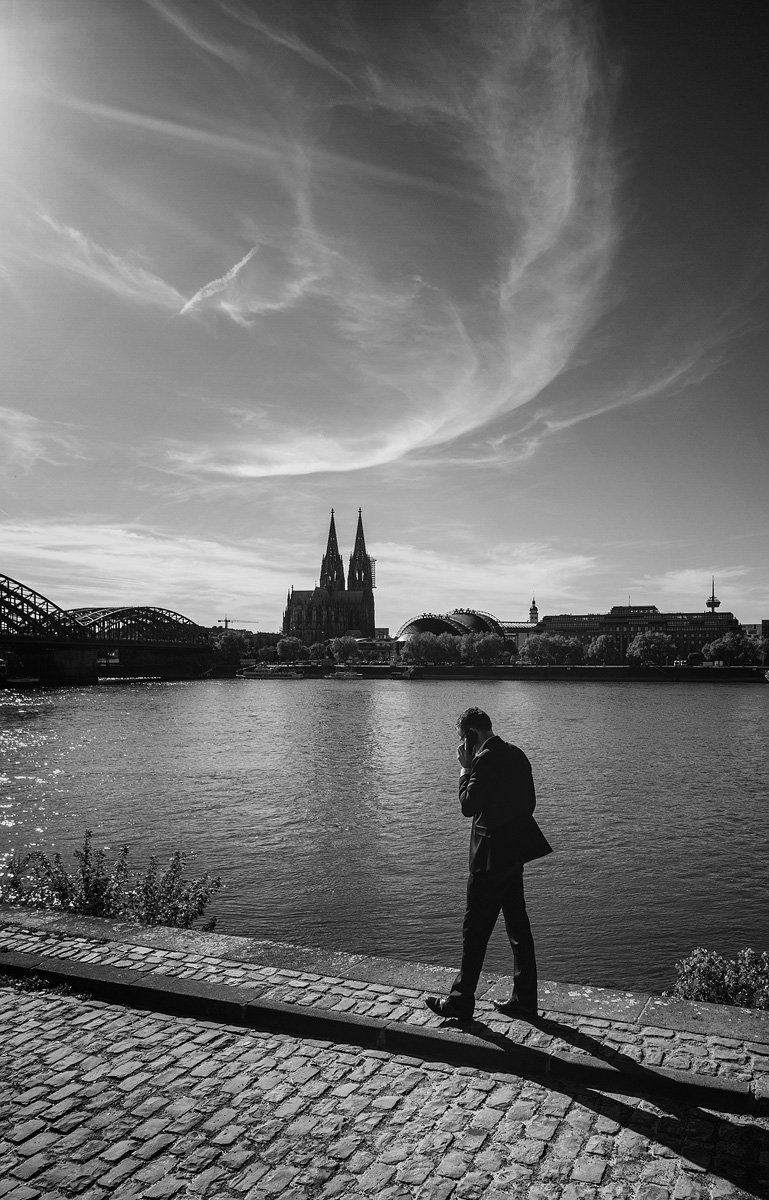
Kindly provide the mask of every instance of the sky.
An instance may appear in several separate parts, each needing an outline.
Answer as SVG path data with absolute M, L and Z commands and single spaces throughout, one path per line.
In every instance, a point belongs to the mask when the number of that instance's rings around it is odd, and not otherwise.
M 760 5 L 678 0 L 322 0 L 0 0 L 0 571 L 66 607 L 154 604 L 210 626 L 225 617 L 252 629 L 279 630 L 287 590 L 316 584 L 332 509 L 345 563 L 362 507 L 368 552 L 377 560 L 376 623 L 394 630 L 416 614 L 473 606 L 504 620 L 526 620 L 533 595 L 542 614 L 604 611 L 616 604 L 655 604 L 664 611 L 702 611 L 711 587 L 743 623 L 769 617 L 767 239 L 769 86 Z

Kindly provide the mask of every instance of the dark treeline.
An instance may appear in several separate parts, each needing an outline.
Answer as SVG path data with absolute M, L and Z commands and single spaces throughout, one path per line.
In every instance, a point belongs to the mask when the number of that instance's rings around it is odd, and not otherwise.
M 426 632 L 413 635 L 400 648 L 399 658 L 402 663 L 428 665 L 476 664 L 581 665 L 618 665 L 625 663 L 635 666 L 671 664 L 679 657 L 679 651 L 670 635 L 653 632 L 637 633 L 624 654 L 610 635 L 600 635 L 587 642 L 557 634 L 531 634 L 520 650 L 497 633 L 437 634 Z M 299 638 L 269 633 L 254 633 L 230 630 L 212 630 L 212 640 L 219 665 L 222 669 L 233 668 L 245 658 L 266 664 L 284 662 L 388 662 L 397 656 L 394 643 L 361 641 L 349 636 L 306 645 Z M 688 654 L 687 661 L 693 666 L 705 661 L 722 663 L 727 666 L 769 665 L 769 640 L 734 631 L 703 647 L 702 651 Z

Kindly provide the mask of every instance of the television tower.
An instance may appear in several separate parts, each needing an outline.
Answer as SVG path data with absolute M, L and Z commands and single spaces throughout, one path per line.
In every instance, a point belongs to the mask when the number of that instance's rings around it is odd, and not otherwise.
M 712 589 L 710 597 L 706 600 L 706 607 L 710 609 L 713 614 L 715 611 L 721 604 L 720 600 L 715 597 L 714 584 L 714 577 L 712 577 Z

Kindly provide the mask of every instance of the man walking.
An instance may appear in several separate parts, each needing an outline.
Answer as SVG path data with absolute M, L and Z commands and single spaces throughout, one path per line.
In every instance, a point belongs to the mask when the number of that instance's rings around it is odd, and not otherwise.
M 461 968 L 446 999 L 430 996 L 425 1004 L 439 1016 L 470 1020 L 474 1012 L 475 994 L 490 937 L 501 910 L 513 954 L 513 990 L 510 1000 L 494 1004 L 505 1015 L 532 1019 L 537 1017 L 537 973 L 534 943 L 525 903 L 523 876 L 524 863 L 553 852 L 534 818 L 535 792 L 530 763 L 523 751 L 493 734 L 490 716 L 475 706 L 464 711 L 457 720 L 457 732 L 461 741 L 456 753 L 460 765 L 459 796 L 462 814 L 472 818 L 466 910 L 463 923 Z

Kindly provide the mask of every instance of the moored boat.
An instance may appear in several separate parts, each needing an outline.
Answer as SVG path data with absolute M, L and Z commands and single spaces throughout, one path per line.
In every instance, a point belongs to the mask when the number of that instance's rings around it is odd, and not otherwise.
M 302 673 L 293 668 L 280 666 L 260 666 L 256 667 L 251 667 L 238 670 L 235 677 L 239 679 L 296 679 L 303 678 Z

